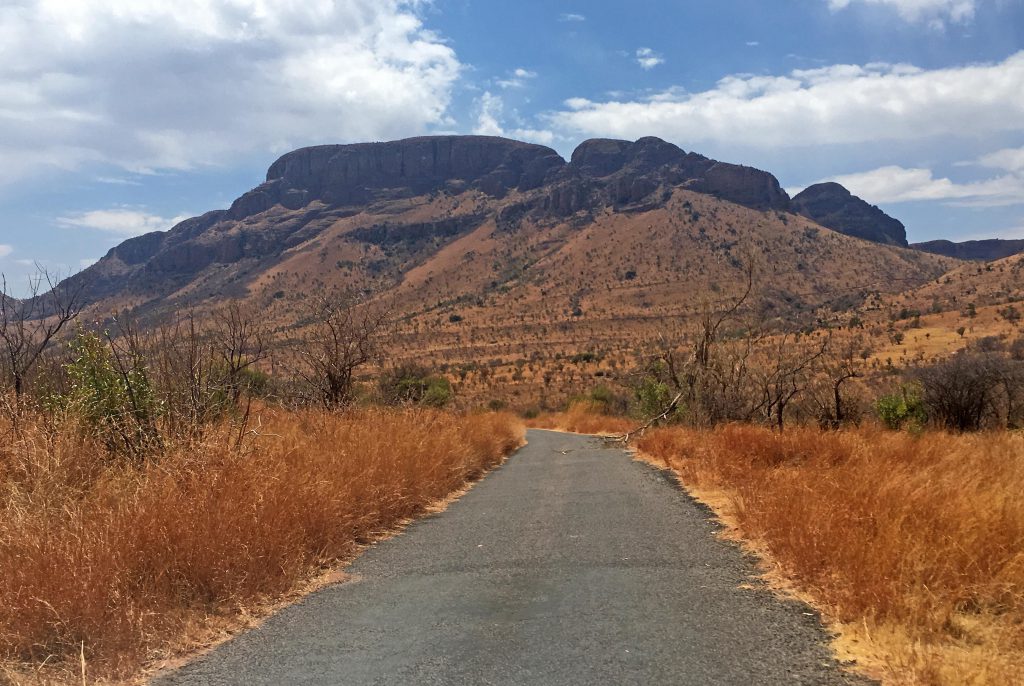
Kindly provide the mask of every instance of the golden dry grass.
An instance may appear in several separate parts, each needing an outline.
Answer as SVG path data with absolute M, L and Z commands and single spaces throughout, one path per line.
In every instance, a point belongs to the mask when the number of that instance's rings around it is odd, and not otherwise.
M 482 475 L 523 441 L 518 420 L 503 414 L 456 415 L 428 410 L 366 410 L 340 415 L 316 411 L 264 411 L 260 432 L 243 452 L 224 449 L 224 438 L 174 452 L 140 468 L 114 462 L 86 433 L 70 428 L 49 431 L 41 422 L 29 424 L 19 438 L 9 438 L 0 445 L 0 675 L 0 679 L 81 683 L 82 650 L 89 679 L 130 677 L 145 664 L 172 655 L 198 633 L 274 601 L 327 567 L 352 558 L 359 548 Z
M 890 683 L 941 684 L 1020 684 L 1024 662 L 1024 465 L 1024 435 L 1004 433 L 956 436 L 934 432 L 919 436 L 869 429 L 830 433 L 798 427 L 782 435 L 754 426 L 726 426 L 709 432 L 667 427 L 650 433 L 638 443 L 642 452 L 673 467 L 697 496 L 709 501 L 770 564 L 771 575 L 820 606 L 842 631 L 841 647 Z
M 544 413 L 527 422 L 531 428 L 536 428 L 584 434 L 621 434 L 634 428 L 637 422 L 626 418 L 602 414 L 596 411 L 593 405 L 585 402 L 572 404 L 565 412 L 549 413 Z

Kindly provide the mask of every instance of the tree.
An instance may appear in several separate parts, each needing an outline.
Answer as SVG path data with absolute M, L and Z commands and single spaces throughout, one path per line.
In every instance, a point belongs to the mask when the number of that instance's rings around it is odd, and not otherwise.
M 86 282 L 81 279 L 69 279 L 61 280 L 41 267 L 37 267 L 37 272 L 29 278 L 27 298 L 19 300 L 7 296 L 7 279 L 0 274 L 0 350 L 3 356 L 3 367 L 9 384 L 18 399 L 24 394 L 28 377 L 44 352 L 64 328 L 78 316 L 84 305 L 83 295 Z
M 361 301 L 352 292 L 335 292 L 330 294 L 314 297 L 307 308 L 303 331 L 298 337 L 297 356 L 300 364 L 297 373 L 317 400 L 330 409 L 343 406 L 352 401 L 355 371 L 364 365 L 383 362 L 386 341 L 391 319 L 391 307 Z
M 785 420 L 785 412 L 791 401 L 810 384 L 812 368 L 815 362 L 824 356 L 829 345 L 830 337 L 825 337 L 820 345 L 803 346 L 788 333 L 773 338 L 769 348 L 767 358 L 759 368 L 757 375 L 761 394 L 760 408 L 768 422 L 776 427 L 780 432 L 784 430 Z

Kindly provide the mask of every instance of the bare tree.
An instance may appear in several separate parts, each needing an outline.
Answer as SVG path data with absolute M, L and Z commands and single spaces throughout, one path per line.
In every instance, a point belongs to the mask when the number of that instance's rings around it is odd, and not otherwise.
M 233 300 L 212 313 L 211 333 L 213 340 L 214 353 L 220 360 L 226 380 L 227 389 L 234 403 L 238 404 L 245 385 L 243 378 L 247 371 L 265 359 L 268 353 L 269 334 L 252 307 Z
M 314 298 L 308 307 L 305 330 L 299 335 L 297 355 L 299 362 L 298 374 L 319 402 L 331 409 L 351 403 L 356 369 L 371 363 L 382 363 L 391 317 L 390 307 L 362 302 L 351 292 L 338 292 Z
M 805 390 L 811 382 L 811 373 L 814 363 L 824 356 L 829 345 L 830 337 L 825 337 L 819 346 L 803 346 L 790 334 L 786 333 L 773 339 L 767 351 L 767 358 L 759 368 L 757 376 L 761 399 L 759 406 L 769 424 L 774 425 L 780 432 L 784 430 L 786 409 L 794 398 Z
M 7 296 L 7 279 L 0 274 L 0 346 L 8 383 L 13 389 L 16 398 L 21 398 L 25 391 L 27 379 L 45 350 L 63 329 L 78 316 L 84 305 L 85 280 L 60 279 L 41 267 L 37 267 L 37 273 L 30 277 L 27 297 L 20 300 Z
M 817 405 L 820 425 L 824 428 L 838 429 L 851 417 L 844 388 L 848 382 L 862 376 L 862 362 L 858 356 L 858 352 L 863 346 L 863 340 L 859 337 L 855 337 L 836 350 L 834 345 L 829 345 L 829 351 L 817 362 L 817 382 L 810 388 L 813 401 Z

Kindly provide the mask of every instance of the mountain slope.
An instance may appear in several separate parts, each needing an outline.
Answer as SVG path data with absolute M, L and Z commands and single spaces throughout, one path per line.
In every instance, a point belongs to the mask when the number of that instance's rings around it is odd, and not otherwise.
M 635 142 L 595 140 L 581 144 L 568 163 L 546 147 L 486 137 L 436 137 L 377 144 L 307 148 L 287 154 L 271 166 L 267 182 L 238 199 L 230 208 L 187 220 L 170 231 L 127 240 L 77 278 L 88 279 L 92 315 L 100 317 L 128 305 L 152 315 L 173 307 L 208 305 L 232 296 L 258 302 L 267 320 L 286 327 L 300 320 L 309 295 L 347 287 L 393 302 L 402 318 L 401 354 L 437 361 L 528 358 L 597 348 L 630 349 L 672 323 L 689 320 L 705 302 L 727 301 L 743 284 L 747 265 L 756 267 L 756 293 L 750 304 L 767 316 L 810 325 L 830 310 L 844 309 L 875 292 L 892 293 L 927 282 L 960 263 L 956 260 L 851 238 L 788 212 L 789 200 L 775 178 L 766 172 L 712 160 L 650 137 Z

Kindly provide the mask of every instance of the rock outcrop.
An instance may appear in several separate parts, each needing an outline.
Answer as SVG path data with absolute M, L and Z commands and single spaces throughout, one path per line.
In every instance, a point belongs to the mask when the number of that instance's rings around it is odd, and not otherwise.
M 912 244 L 910 247 L 921 251 L 965 260 L 990 261 L 1001 259 L 1020 253 L 1024 253 L 1024 239 L 986 239 L 960 242 L 954 242 L 946 240 L 937 240 Z
M 354 236 L 388 251 L 400 243 L 405 255 L 412 244 L 442 243 L 470 231 L 491 217 L 503 231 L 515 231 L 527 218 L 542 226 L 572 218 L 575 225 L 585 224 L 595 213 L 609 207 L 619 212 L 647 211 L 661 206 L 674 189 L 686 189 L 759 210 L 789 210 L 790 200 L 773 175 L 756 169 L 716 161 L 653 137 L 631 141 L 599 139 L 582 142 L 567 162 L 549 147 L 502 138 L 485 136 L 433 136 L 388 142 L 307 147 L 285 154 L 270 166 L 265 182 L 237 199 L 228 210 L 218 210 L 182 222 L 169 230 L 126 240 L 79 277 L 89 279 L 89 290 L 97 299 L 128 291 L 142 298 L 157 297 L 184 287 L 211 266 L 247 263 L 271 264 L 290 248 L 312 239 L 337 220 L 367 211 L 372 214 L 393 201 L 442 193 L 453 196 L 472 191 L 490 198 L 481 199 L 486 209 L 474 214 L 472 220 L 449 221 L 442 217 L 424 219 L 420 226 L 401 231 L 385 225 Z M 419 241 L 405 241 L 403 231 Z
M 810 186 L 791 200 L 791 210 L 821 225 L 844 234 L 883 244 L 907 247 L 906 229 L 902 223 L 886 214 L 876 206 L 871 205 L 857 196 L 838 183 L 828 182 Z
M 270 167 L 265 183 L 236 200 L 228 214 L 236 219 L 260 213 L 277 204 L 295 210 L 317 200 L 329 205 L 363 205 L 379 199 L 416 196 L 443 189 L 458 190 L 476 189 L 500 198 L 513 189 L 523 191 L 539 187 L 566 164 L 551 148 L 502 138 L 482 136 L 440 136 L 415 138 L 392 142 L 308 147 L 284 155 Z

